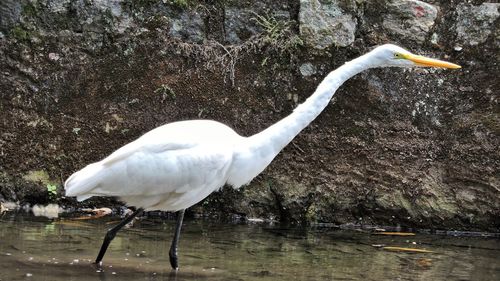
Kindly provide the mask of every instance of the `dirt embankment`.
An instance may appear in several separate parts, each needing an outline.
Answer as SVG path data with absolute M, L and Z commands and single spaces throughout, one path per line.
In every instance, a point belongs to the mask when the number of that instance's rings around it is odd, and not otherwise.
M 266 171 L 247 187 L 236 191 L 226 187 L 191 209 L 196 213 L 234 214 L 296 222 L 395 224 L 422 227 L 500 230 L 500 112 L 498 104 L 499 4 L 475 1 L 384 1 L 137 1 L 3 1 L 0 5 L 0 156 L 0 199 L 32 204 L 52 201 L 74 206 L 75 201 L 61 197 L 64 178 L 88 163 L 98 160 L 152 128 L 173 121 L 197 118 L 213 119 L 228 124 L 244 136 L 256 133 L 290 113 L 296 105 L 306 99 L 328 72 L 379 44 L 390 42 L 404 46 L 415 52 L 454 61 L 464 66 L 461 71 L 379 69 L 365 72 L 348 81 L 336 94 L 332 104 L 282 152 Z M 91 200 L 87 205 L 101 204 Z

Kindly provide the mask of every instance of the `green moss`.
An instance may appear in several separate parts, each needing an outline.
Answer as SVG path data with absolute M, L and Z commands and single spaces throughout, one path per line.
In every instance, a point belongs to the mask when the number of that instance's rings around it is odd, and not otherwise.
M 317 223 L 318 221 L 318 217 L 317 212 L 318 214 L 318 209 L 315 203 L 314 202 L 307 208 L 306 212 L 305 217 L 306 222 L 311 223 Z
M 52 199 L 56 199 L 58 193 L 57 191 L 59 186 L 57 182 L 50 179 L 50 177 L 48 173 L 44 170 L 33 170 L 35 171 L 30 171 L 26 174 L 23 177 L 24 180 L 30 182 L 34 183 L 39 184 L 41 183 L 46 189 L 48 196 Z
M 391 210 L 403 210 L 412 216 L 416 216 L 416 212 L 413 204 L 405 197 L 401 191 L 397 190 L 394 190 L 390 193 L 385 193 L 377 197 L 377 204 L 384 209 Z
M 30 32 L 21 26 L 16 26 L 10 30 L 10 36 L 18 40 L 25 41 L 29 39 L 30 37 Z
M 33 170 L 35 171 L 30 171 L 26 174 L 22 178 L 27 181 L 36 183 L 40 183 L 40 182 L 46 186 L 51 185 L 56 185 L 56 183 L 55 182 L 51 180 L 49 175 L 46 171 L 42 170 Z
M 38 13 L 38 9 L 35 5 L 31 3 L 28 3 L 22 7 L 22 14 L 27 17 L 35 17 Z

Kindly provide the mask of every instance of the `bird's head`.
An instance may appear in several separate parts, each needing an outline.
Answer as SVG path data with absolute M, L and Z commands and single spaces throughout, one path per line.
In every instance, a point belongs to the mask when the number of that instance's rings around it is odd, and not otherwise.
M 372 58 L 375 67 L 432 67 L 443 68 L 458 69 L 462 67 L 459 65 L 444 61 L 430 58 L 413 54 L 410 52 L 398 46 L 390 44 L 386 44 L 378 47 L 371 51 L 369 54 Z

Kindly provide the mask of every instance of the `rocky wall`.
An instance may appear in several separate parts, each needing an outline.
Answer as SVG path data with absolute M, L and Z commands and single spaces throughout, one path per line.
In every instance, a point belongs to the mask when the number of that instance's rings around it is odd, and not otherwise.
M 226 123 L 244 136 L 256 133 L 290 113 L 297 104 L 305 100 L 328 72 L 380 44 L 392 42 L 417 53 L 446 59 L 463 65 L 461 71 L 381 69 L 364 72 L 347 82 L 336 94 L 330 106 L 283 151 L 265 172 L 246 187 L 239 190 L 224 188 L 190 210 L 202 214 L 232 214 L 292 222 L 389 224 L 415 227 L 500 230 L 500 111 L 498 103 L 500 45 L 499 4 L 486 1 L 346 0 L 292 0 L 288 1 L 174 0 L 2 0 L 0 7 L 0 199 L 28 204 L 53 202 L 74 207 L 75 201 L 63 197 L 62 184 L 65 178 L 88 163 L 101 159 L 119 147 L 155 127 L 173 121 L 197 118 L 208 118 Z M 83 204 L 100 205 L 104 201 L 94 200 Z

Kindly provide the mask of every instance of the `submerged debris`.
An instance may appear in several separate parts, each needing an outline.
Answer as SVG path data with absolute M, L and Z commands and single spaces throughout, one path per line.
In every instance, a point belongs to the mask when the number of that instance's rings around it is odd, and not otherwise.
M 403 252 L 422 253 L 435 253 L 432 251 L 424 249 L 410 248 L 402 247 L 388 246 L 384 246 L 380 248 L 388 251 Z
M 0 202 L 0 213 L 2 213 L 7 211 L 11 211 L 19 208 L 20 207 L 18 203 L 14 202 L 10 202 L 6 201 L 8 202 Z
M 75 220 L 79 220 L 94 219 L 102 217 L 108 215 L 112 214 L 112 210 L 110 208 L 104 207 L 102 208 L 86 209 L 82 209 L 83 212 L 91 213 L 91 215 L 74 218 Z
M 420 267 L 428 268 L 428 267 L 432 266 L 432 259 L 426 258 L 421 258 L 416 261 L 417 265 Z

